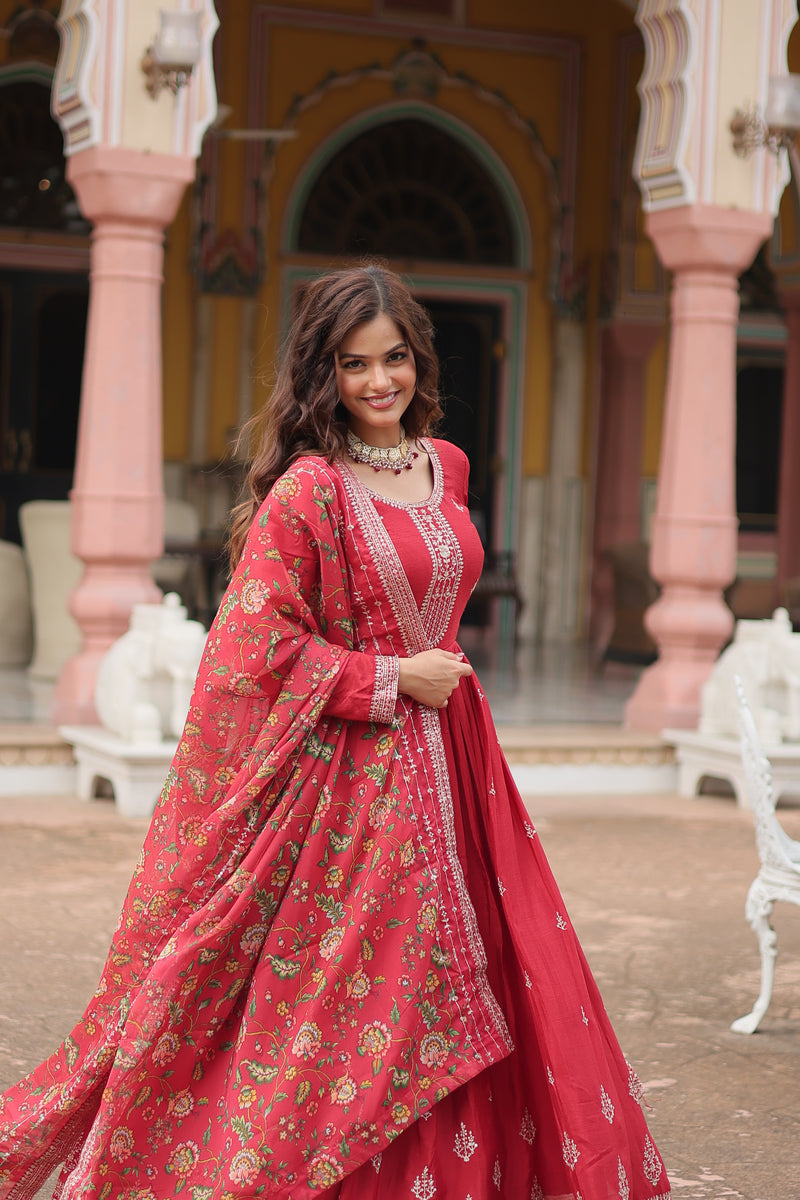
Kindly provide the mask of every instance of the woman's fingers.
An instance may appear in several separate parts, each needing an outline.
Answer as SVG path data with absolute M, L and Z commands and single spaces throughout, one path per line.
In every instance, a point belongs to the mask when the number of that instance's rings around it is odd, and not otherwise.
M 400 660 L 400 690 L 422 703 L 437 708 L 445 707 L 448 699 L 463 677 L 472 674 L 472 668 L 465 660 L 463 654 L 435 648 Z

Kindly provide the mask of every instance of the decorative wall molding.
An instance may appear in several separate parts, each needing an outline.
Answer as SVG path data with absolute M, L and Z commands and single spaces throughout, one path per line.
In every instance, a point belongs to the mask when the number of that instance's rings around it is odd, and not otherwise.
M 74 758 L 71 747 L 52 726 L 9 722 L 4 727 L 0 736 L 0 767 L 7 768 L 12 767 L 69 766 L 74 764 Z
M 692 77 L 697 46 L 697 31 L 689 0 L 641 0 L 635 17 L 645 43 L 645 65 L 638 88 L 642 109 L 634 170 L 641 187 L 646 209 L 665 207 L 680 203 L 692 203 L 696 198 L 696 183 L 684 160 L 694 107 Z
M 202 50 L 200 62 L 193 72 L 191 83 L 187 88 L 182 89 L 177 98 L 173 150 L 176 155 L 187 154 L 195 158 L 200 155 L 205 135 L 217 116 L 217 100 L 213 46 L 220 22 L 213 0 L 185 0 L 183 8 L 204 13 L 201 38 Z
M 464 146 L 470 154 L 485 170 L 509 220 L 515 245 L 514 266 L 525 271 L 533 270 L 530 224 L 524 201 L 508 168 L 492 147 L 469 126 L 448 112 L 420 98 L 403 99 L 366 110 L 342 125 L 316 148 L 309 158 L 290 195 L 285 216 L 282 246 L 285 252 L 298 252 L 299 227 L 310 196 L 322 172 L 338 153 L 364 133 L 392 122 L 410 119 L 427 122 Z
M 425 22 L 425 33 L 437 46 L 460 45 L 517 53 L 521 51 L 557 59 L 563 68 L 560 107 L 562 116 L 561 139 L 555 158 L 546 151 L 535 123 L 521 113 L 501 91 L 491 89 L 464 72 L 450 73 L 439 59 L 414 40 L 389 62 L 372 61 L 345 73 L 331 72 L 305 93 L 295 98 L 281 119 L 268 111 L 267 88 L 270 30 L 277 25 L 317 32 L 343 31 L 385 38 L 389 35 L 409 43 L 408 23 L 367 16 L 298 9 L 280 5 L 258 4 L 253 7 L 250 44 L 247 126 L 255 129 L 266 125 L 292 129 L 306 109 L 323 102 L 332 88 L 352 87 L 372 78 L 390 81 L 397 95 L 419 95 L 426 79 L 435 83 L 435 91 L 446 87 L 471 90 L 480 100 L 501 110 L 507 119 L 527 140 L 544 176 L 552 216 L 551 291 L 557 302 L 563 296 L 569 306 L 580 289 L 580 276 L 573 263 L 581 47 L 577 39 L 522 34 Z M 258 277 L 237 281 L 251 293 L 259 288 L 263 272 L 263 241 L 267 218 L 267 190 L 280 144 L 247 143 L 242 231 L 237 237 L 237 260 L 221 274 L 237 277 L 237 268 L 255 258 L 260 264 Z M 213 170 L 204 170 L 203 235 L 198 261 L 201 265 L 213 253 L 220 236 L 216 229 L 216 161 Z
M 37 271 L 88 272 L 90 265 L 90 247 L 89 238 L 75 238 L 72 243 L 23 240 L 6 240 L 0 237 L 0 268 Z
M 0 86 L 25 81 L 39 83 L 44 86 L 52 87 L 54 69 L 48 65 L 35 61 L 19 61 L 5 64 L 0 69 Z
M 94 78 L 98 57 L 101 35 L 101 16 L 98 5 L 104 6 L 104 0 L 64 0 L 58 22 L 62 43 L 62 47 L 56 68 L 52 97 L 52 111 L 64 133 L 66 155 L 96 144 L 101 140 L 101 111 Z
M 574 286 L 573 244 L 574 224 L 574 191 L 569 197 L 565 196 L 559 165 L 547 154 L 535 123 L 521 114 L 502 92 L 489 90 L 477 79 L 464 72 L 450 73 L 440 58 L 416 46 L 408 50 L 402 50 L 388 66 L 372 62 L 340 75 L 332 70 L 308 93 L 295 97 L 279 128 L 293 129 L 302 114 L 323 102 L 330 90 L 355 86 L 367 80 L 387 81 L 399 96 L 415 100 L 423 113 L 425 104 L 433 105 L 440 91 L 449 88 L 468 91 L 482 102 L 500 110 L 505 118 L 527 141 L 533 157 L 543 173 L 551 216 L 551 267 L 550 290 L 553 298 L 568 297 Z M 278 147 L 272 142 L 266 152 L 261 186 L 265 195 L 272 174 Z M 248 194 L 257 195 L 259 190 L 254 180 Z M 443 121 L 450 115 L 443 110 L 439 110 Z M 506 182 L 511 176 L 505 167 Z

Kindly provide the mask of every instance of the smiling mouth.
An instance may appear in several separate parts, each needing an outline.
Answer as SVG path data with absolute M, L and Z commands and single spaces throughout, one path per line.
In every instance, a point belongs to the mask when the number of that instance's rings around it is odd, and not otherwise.
M 373 396 L 363 397 L 364 401 L 371 406 L 380 408 L 389 407 L 393 404 L 399 394 L 399 390 L 380 396 Z

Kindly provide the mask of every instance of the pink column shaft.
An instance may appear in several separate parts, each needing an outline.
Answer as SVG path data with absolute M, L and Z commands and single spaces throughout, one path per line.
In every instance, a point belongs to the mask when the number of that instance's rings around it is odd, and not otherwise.
M 133 604 L 161 598 L 148 569 L 163 547 L 162 427 L 161 384 L 161 295 L 164 229 L 174 216 L 182 194 L 194 175 L 194 158 L 151 154 L 118 148 L 96 147 L 72 156 L 67 173 L 85 214 L 93 223 L 90 300 L 72 510 L 72 549 L 87 564 L 84 575 L 69 604 L 84 636 L 81 651 L 66 663 L 56 687 L 52 714 L 57 722 L 96 722 L 93 695 L 99 661 L 112 642 L 126 630 Z
M 784 603 L 783 588 L 787 581 L 800 576 L 800 291 L 782 292 L 787 332 L 779 479 L 777 546 L 777 601 Z
M 592 578 L 592 639 L 599 650 L 603 650 L 613 627 L 613 588 L 611 565 L 602 555 L 611 546 L 640 541 L 642 448 L 644 416 L 645 373 L 647 360 L 661 333 L 661 326 L 632 321 L 617 320 L 603 332 L 603 375 L 597 474 L 595 494 L 594 556 Z
M 722 599 L 722 589 L 734 578 L 738 524 L 735 506 L 735 378 L 738 278 L 772 228 L 771 215 L 705 205 L 690 205 L 648 214 L 647 229 L 664 264 L 674 273 L 671 308 L 672 328 L 656 514 L 654 518 L 651 571 L 664 588 L 659 599 L 649 610 L 645 621 L 659 648 L 659 660 L 644 672 L 626 710 L 626 724 L 632 728 L 657 731 L 665 727 L 693 727 L 699 716 L 701 689 L 733 627 L 733 617 Z

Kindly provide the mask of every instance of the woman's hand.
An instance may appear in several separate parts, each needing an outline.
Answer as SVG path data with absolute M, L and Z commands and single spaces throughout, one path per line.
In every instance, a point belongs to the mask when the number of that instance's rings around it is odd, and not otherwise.
M 445 708 L 451 694 L 459 684 L 462 677 L 473 674 L 472 668 L 464 659 L 463 655 L 437 649 L 432 649 L 400 660 L 398 690 L 425 705 L 436 708 Z

